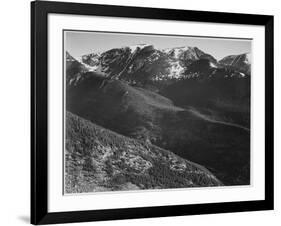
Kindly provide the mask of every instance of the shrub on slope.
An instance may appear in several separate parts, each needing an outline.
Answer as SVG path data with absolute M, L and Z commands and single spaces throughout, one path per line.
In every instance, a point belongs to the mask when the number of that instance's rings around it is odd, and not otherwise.
M 204 167 L 181 158 L 173 153 L 150 144 L 125 137 L 116 133 L 98 126 L 67 111 L 66 116 L 66 139 L 65 162 L 65 189 L 66 193 L 91 192 L 97 191 L 120 190 L 153 189 L 214 186 L 222 185 L 218 179 Z

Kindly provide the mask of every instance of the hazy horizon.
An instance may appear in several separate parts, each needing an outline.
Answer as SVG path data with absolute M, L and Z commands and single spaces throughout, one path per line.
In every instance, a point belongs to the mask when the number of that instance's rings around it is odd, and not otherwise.
M 226 56 L 252 52 L 251 51 L 251 40 L 241 39 L 232 39 L 201 37 L 176 36 L 154 35 L 133 34 L 125 33 L 96 32 L 72 31 L 65 31 L 65 48 L 73 57 L 91 53 L 103 52 L 113 48 L 117 48 L 140 44 L 150 44 L 159 49 L 172 48 L 186 46 L 197 47 L 206 53 L 210 54 L 219 60 Z

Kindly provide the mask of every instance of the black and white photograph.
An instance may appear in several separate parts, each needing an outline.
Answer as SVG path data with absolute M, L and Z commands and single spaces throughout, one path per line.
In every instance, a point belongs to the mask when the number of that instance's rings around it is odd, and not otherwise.
M 251 39 L 214 37 L 183 36 L 159 34 L 146 34 L 68 30 L 63 31 L 64 90 L 64 194 L 155 189 L 168 189 L 234 186 L 251 185 L 251 153 L 250 149 L 251 107 L 251 77 L 256 75 L 251 75 Z
M 237 224 L 237 220 L 230 220 L 228 214 L 224 220 L 221 216 L 225 213 L 274 210 L 274 133 L 274 50 L 274 16 L 270 14 L 251 13 L 241 10 L 229 12 L 229 2 L 226 8 L 215 12 L 200 5 L 197 10 L 191 6 L 177 8 L 172 4 L 166 8 L 164 4 L 136 6 L 66 2 L 35 1 L 31 4 L 30 125 L 30 220 L 32 224 L 50 224 L 147 218 L 172 217 L 166 224 L 178 224 L 174 216 L 201 215 L 187 219 L 197 226 L 211 221 L 200 216 L 220 213 L 220 222 L 231 222 Z M 13 137 L 7 149 L 21 141 L 14 137 L 17 126 L 10 126 Z M 12 113 L 13 103 L 20 103 L 17 99 L 5 109 Z M 239 218 L 241 222 L 253 223 L 251 217 L 247 220 Z M 21 83 L 4 83 L 11 90 L 10 84 L 21 86 Z M 161 226 L 166 220 L 154 219 Z M 15 113 L 21 108 L 16 105 Z M 13 117 L 9 124 L 18 118 Z M 254 218 L 260 223 L 260 218 Z

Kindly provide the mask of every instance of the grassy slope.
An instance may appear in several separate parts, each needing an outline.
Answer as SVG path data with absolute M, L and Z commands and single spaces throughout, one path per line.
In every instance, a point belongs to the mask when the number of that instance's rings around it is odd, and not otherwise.
M 65 161 L 66 171 L 65 180 L 67 193 L 86 192 L 113 190 L 171 188 L 213 186 L 222 185 L 208 170 L 201 166 L 181 158 L 170 152 L 153 145 L 123 136 L 111 131 L 98 126 L 71 113 L 67 112 L 66 117 L 66 163 Z
M 101 79 L 94 76 L 90 79 L 87 79 L 77 86 L 68 89 L 67 94 L 67 109 L 72 112 L 95 123 L 119 133 L 140 140 L 155 144 L 160 147 L 170 150 L 182 157 L 204 165 L 213 171 L 220 180 L 226 185 L 249 184 L 250 178 L 249 170 L 250 152 L 250 136 L 249 132 L 234 127 L 210 122 L 198 117 L 190 112 L 178 107 L 174 106 L 170 100 L 155 93 L 140 88 L 132 87 L 121 81 L 105 82 Z
M 197 79 L 182 80 L 167 87 L 161 91 L 162 95 L 172 100 L 176 105 L 184 107 L 187 105 L 192 106 L 199 107 L 208 111 L 213 117 L 222 118 L 227 121 L 231 121 L 250 128 L 250 77 L 246 78 L 231 78 L 205 79 L 204 81 Z
M 174 113 L 182 109 L 174 106 L 170 100 L 153 92 L 140 88 L 128 86 L 125 82 L 118 81 L 106 82 L 102 78 L 92 75 L 94 76 L 82 82 L 77 86 L 72 87 L 67 90 L 66 101 L 67 109 L 72 112 L 82 117 L 90 120 L 100 125 L 113 130 L 127 136 L 132 136 L 144 140 L 151 140 L 156 139 L 160 128 L 155 123 L 164 112 Z

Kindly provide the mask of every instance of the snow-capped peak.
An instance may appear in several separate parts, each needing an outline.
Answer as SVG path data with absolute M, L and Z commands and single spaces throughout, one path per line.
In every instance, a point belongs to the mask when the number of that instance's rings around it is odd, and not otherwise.
M 183 53 L 188 53 L 188 58 L 194 59 L 198 58 L 198 54 L 200 55 L 204 54 L 203 52 L 196 47 L 186 46 L 181 46 L 183 47 L 168 48 L 161 50 L 164 52 L 172 56 L 177 59 L 180 58 Z
M 83 60 L 84 55 L 80 56 L 73 57 L 76 59 L 76 60 L 86 68 L 87 68 L 88 71 L 96 71 L 98 68 L 98 66 L 91 66 L 87 64 L 84 63 Z
M 137 48 L 138 49 L 144 49 L 144 48 L 152 45 L 147 44 L 136 44 L 138 45 L 125 46 L 128 47 L 131 51 L 131 53 L 135 52 Z

